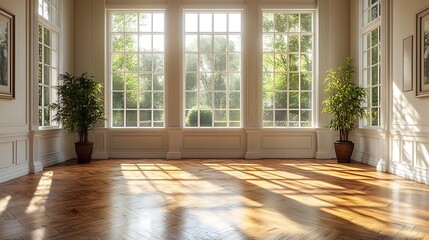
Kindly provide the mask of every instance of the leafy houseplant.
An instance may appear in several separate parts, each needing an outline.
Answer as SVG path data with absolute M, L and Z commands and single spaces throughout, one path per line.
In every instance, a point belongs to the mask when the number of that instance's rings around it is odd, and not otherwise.
M 349 162 L 353 151 L 354 145 L 348 138 L 349 132 L 353 130 L 359 117 L 363 117 L 366 116 L 366 111 L 362 104 L 365 100 L 366 96 L 366 92 L 364 88 L 358 86 L 352 81 L 354 71 L 351 65 L 352 60 L 349 56 L 336 70 L 328 70 L 325 82 L 326 86 L 324 91 L 327 97 L 323 100 L 324 107 L 323 111 L 333 115 L 329 125 L 332 130 L 339 131 L 340 136 L 340 140 L 335 143 L 335 151 L 337 156 L 338 162 Z
M 53 118 L 53 119 L 61 123 L 64 129 L 70 132 L 77 132 L 79 136 L 79 141 L 75 143 L 75 148 L 78 159 L 78 163 L 82 163 L 89 162 L 91 158 L 93 147 L 93 143 L 88 141 L 88 131 L 93 128 L 97 121 L 104 120 L 104 111 L 103 102 L 100 97 L 102 92 L 102 85 L 96 82 L 85 73 L 79 76 L 74 76 L 66 72 L 66 73 L 59 75 L 60 84 L 56 88 L 58 92 L 58 102 L 51 105 L 52 109 L 57 110 Z

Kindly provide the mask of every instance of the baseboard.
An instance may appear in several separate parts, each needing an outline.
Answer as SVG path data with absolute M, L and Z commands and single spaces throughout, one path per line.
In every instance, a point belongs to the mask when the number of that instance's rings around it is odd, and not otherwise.
M 42 165 L 45 167 L 50 166 L 61 163 L 67 161 L 76 157 L 74 153 L 68 152 L 70 153 L 61 153 L 57 152 L 57 153 L 48 154 L 40 157 L 41 159 Z
M 182 157 L 180 152 L 168 152 L 166 158 L 169 159 L 173 160 L 174 159 L 181 159 Z
M 245 157 L 245 153 L 227 153 L 209 152 L 189 152 L 183 153 L 182 151 L 182 158 L 193 158 L 191 159 L 198 158 L 202 158 L 206 159 L 209 158 L 213 158 L 217 159 L 217 158 L 221 159 L 226 158 L 243 158 Z
M 96 152 L 98 153 L 93 153 L 92 158 L 95 159 L 107 159 L 109 158 L 109 154 L 106 152 Z
M 260 153 L 258 152 L 246 152 L 245 159 L 260 159 L 261 157 Z
M 332 153 L 330 152 L 316 152 L 315 157 L 317 159 L 332 159 Z
M 388 169 L 389 173 L 391 173 L 407 179 L 409 179 L 420 183 L 429 184 L 429 172 L 424 170 L 413 168 L 412 169 L 409 167 L 404 165 L 398 164 L 390 164 Z
M 152 158 L 157 159 L 166 159 L 166 155 L 168 155 L 164 152 L 158 153 L 144 153 L 122 152 L 112 152 L 108 154 L 108 158 L 122 158 L 139 159 L 143 158 L 144 159 Z
M 306 159 L 315 158 L 315 154 L 312 152 L 308 153 L 304 153 L 304 152 L 302 153 L 262 153 L 260 154 L 261 158 L 299 158 Z
M 0 169 L 0 183 L 3 182 L 4 182 L 20 177 L 26 175 L 30 173 L 30 170 L 28 164 L 23 164 L 19 165 L 16 165 L 11 167 L 3 168 L 5 169 Z

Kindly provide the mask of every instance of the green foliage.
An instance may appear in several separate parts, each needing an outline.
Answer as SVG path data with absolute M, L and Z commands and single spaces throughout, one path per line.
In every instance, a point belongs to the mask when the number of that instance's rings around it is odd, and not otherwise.
M 192 109 L 188 111 L 186 118 L 186 125 L 192 127 L 197 127 L 198 125 L 198 121 L 200 122 L 200 126 L 203 127 L 211 127 L 212 125 L 212 112 L 211 110 L 206 108 L 198 110 L 195 106 Z M 198 115 L 199 112 L 199 117 Z
M 323 103 L 325 106 L 322 112 L 326 112 L 332 115 L 332 117 L 329 126 L 332 130 L 340 130 L 340 141 L 348 141 L 348 132 L 354 129 L 356 122 L 359 117 L 366 117 L 366 110 L 362 107 L 362 103 L 366 98 L 366 93 L 365 89 L 356 85 L 352 79 L 354 71 L 351 65 L 352 60 L 349 56 L 338 68 L 337 70 L 329 70 L 326 77 L 325 82 L 327 84 L 325 90 L 326 97 Z
M 88 77 L 85 73 L 79 76 L 74 76 L 68 73 L 59 75 L 60 85 L 56 87 L 58 91 L 58 102 L 51 105 L 52 110 L 53 109 L 57 111 L 52 119 L 62 123 L 63 128 L 71 132 L 78 132 L 80 142 L 88 142 L 88 130 L 93 128 L 97 121 L 104 120 L 104 112 L 103 101 L 100 97 L 102 88 L 101 84 L 94 81 L 92 77 Z

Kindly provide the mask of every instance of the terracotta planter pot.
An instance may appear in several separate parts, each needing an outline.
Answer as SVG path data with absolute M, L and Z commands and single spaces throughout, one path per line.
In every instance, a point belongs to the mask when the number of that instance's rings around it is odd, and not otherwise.
M 80 164 L 85 163 L 90 163 L 93 150 L 93 142 L 76 142 L 75 145 L 75 151 L 78 159 L 78 163 Z
M 334 143 L 335 152 L 337 157 L 337 162 L 340 163 L 349 163 L 351 162 L 351 158 L 353 151 L 354 147 L 354 143 L 350 141 L 338 141 Z

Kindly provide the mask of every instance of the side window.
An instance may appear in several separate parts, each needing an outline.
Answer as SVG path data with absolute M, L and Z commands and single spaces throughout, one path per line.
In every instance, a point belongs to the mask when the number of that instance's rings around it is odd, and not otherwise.
M 376 127 L 380 126 L 380 109 L 381 105 L 380 101 L 381 91 L 380 71 L 381 65 L 381 5 L 379 0 L 362 0 L 362 7 L 363 10 L 362 15 L 362 27 L 361 31 L 362 43 L 362 70 L 361 68 L 362 80 L 361 84 L 367 91 L 367 108 L 369 113 L 367 118 L 362 120 L 362 125 L 365 127 Z
M 242 39 L 241 17 L 242 15 L 240 11 L 224 11 L 220 10 L 212 11 L 209 10 L 205 11 L 184 11 L 184 32 L 183 75 L 185 92 L 184 97 L 184 117 L 185 127 L 241 127 L 241 84 L 242 68 L 241 59 L 242 49 L 241 45 Z
M 111 101 L 111 127 L 164 127 L 164 17 L 164 12 L 160 11 L 143 11 L 139 12 L 119 11 L 110 12 L 110 57 Z
M 38 95 L 39 127 L 45 127 L 58 126 L 58 122 L 52 121 L 53 112 L 49 107 L 49 105 L 57 101 L 57 96 L 55 88 L 57 84 L 57 79 L 59 72 L 59 44 L 60 30 L 58 18 L 59 14 L 58 2 L 55 0 L 39 0 L 39 13 L 38 36 L 38 87 L 39 91 Z
M 263 127 L 313 127 L 313 99 L 314 53 L 314 49 L 313 12 L 307 12 L 277 11 L 275 12 L 263 11 L 263 18 L 262 32 L 263 44 L 262 66 L 263 92 Z

